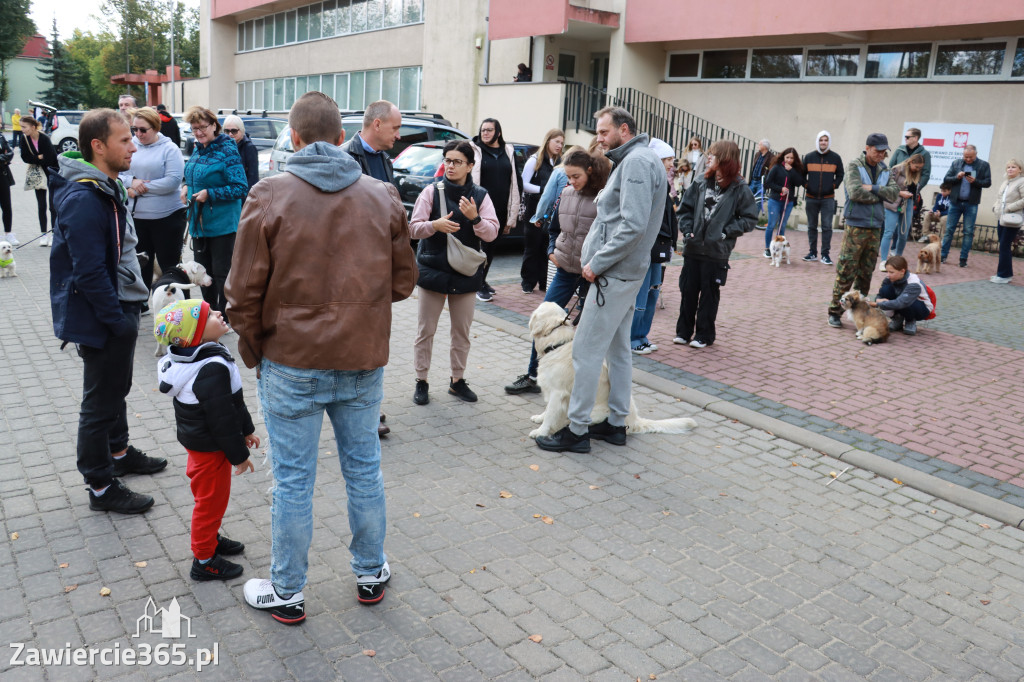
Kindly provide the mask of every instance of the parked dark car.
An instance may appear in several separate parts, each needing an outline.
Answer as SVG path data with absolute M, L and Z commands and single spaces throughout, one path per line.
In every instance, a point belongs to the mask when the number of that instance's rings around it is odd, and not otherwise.
M 287 120 L 283 118 L 260 115 L 251 115 L 238 113 L 237 115 L 243 122 L 245 126 L 245 131 L 250 137 L 251 141 L 258 151 L 271 148 L 282 132 L 287 126 Z M 187 134 L 182 137 L 182 148 L 186 157 L 191 156 L 196 144 L 190 128 Z M 232 115 L 223 111 L 218 113 L 217 120 L 222 126 L 227 115 Z
M 395 182 L 407 212 L 410 217 L 416 200 L 425 186 L 439 180 L 442 172 L 443 149 L 446 142 L 438 141 L 413 143 L 394 159 Z M 537 151 L 538 145 L 513 143 L 515 151 L 516 172 L 519 177 L 528 158 Z M 500 239 L 521 239 L 524 233 L 521 220 L 510 233 Z

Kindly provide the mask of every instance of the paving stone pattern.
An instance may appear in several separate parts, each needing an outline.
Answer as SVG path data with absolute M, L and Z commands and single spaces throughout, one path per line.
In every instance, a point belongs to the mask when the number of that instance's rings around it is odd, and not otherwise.
M 381 605 L 358 606 L 350 570 L 344 487 L 331 438 L 322 434 L 305 624 L 289 628 L 244 605 L 240 589 L 244 578 L 268 575 L 270 538 L 267 466 L 257 457 L 257 473 L 235 478 L 223 531 L 247 544 L 244 577 L 229 584 L 192 583 L 188 578 L 191 496 L 167 398 L 155 391 L 154 341 L 142 331 L 128 411 L 135 445 L 171 460 L 165 473 L 127 479 L 132 487 L 155 496 L 158 504 L 144 516 L 126 517 L 90 512 L 73 456 L 82 363 L 52 337 L 48 310 L 46 250 L 33 247 L 17 252 L 21 277 L 0 281 L 6 323 L 0 333 L 0 512 L 5 540 L 0 547 L 0 573 L 7 588 L 0 616 L 0 677 L 7 680 L 195 679 L 196 665 L 13 667 L 7 642 L 34 647 L 138 647 L 166 642 L 153 634 L 132 638 L 149 598 L 164 608 L 175 598 L 192 629 L 185 648 L 219 646 L 219 663 L 201 672 L 209 680 L 647 680 L 651 674 L 662 680 L 1019 680 L 1024 674 L 1021 626 L 1024 533 L 854 468 L 832 481 L 844 465 L 782 439 L 637 386 L 634 391 L 645 415 L 692 415 L 701 427 L 689 436 L 643 435 L 620 448 L 597 442 L 591 455 L 543 453 L 526 437 L 539 397 L 506 397 L 500 386 L 520 371 L 530 347 L 524 340 L 490 325 L 475 324 L 467 380 L 481 396 L 472 406 L 446 394 L 449 323 L 443 317 L 436 339 L 429 406 L 412 405 L 412 339 L 416 301 L 397 304 L 384 407 L 393 432 L 382 448 L 389 507 L 387 550 L 394 576 Z M 253 372 L 243 371 L 247 401 L 257 404 Z M 17 203 L 19 226 L 33 207 Z M 267 435 L 257 415 L 257 434 Z
M 653 371 L 715 394 L 731 395 L 739 403 L 786 419 L 966 485 L 1016 504 L 1024 502 L 1024 396 L 1019 387 L 1024 384 L 1024 289 L 1015 285 L 995 285 L 987 280 L 995 272 L 995 255 L 973 253 L 968 267 L 944 266 L 940 274 L 921 276 L 937 293 L 939 314 L 935 320 L 919 324 L 918 336 L 892 335 L 887 343 L 869 347 L 855 340 L 851 322 L 838 331 L 824 324 L 834 278 L 834 267 L 794 260 L 792 266 L 770 267 L 766 258 L 734 257 L 728 283 L 722 290 L 716 344 L 700 351 L 672 344 L 679 304 L 678 263 L 669 266 L 665 287 L 666 309 L 657 313 L 650 338 L 660 349 L 640 359 L 639 366 L 652 362 L 688 373 L 683 375 Z M 513 285 L 500 289 L 494 303 L 526 316 L 541 300 L 538 295 L 524 296 Z M 741 237 L 733 256 L 758 256 L 763 248 L 763 231 Z M 794 252 L 805 253 L 806 233 L 789 233 Z M 906 254 L 913 267 L 920 244 L 908 244 Z M 871 293 L 876 293 L 883 275 L 874 273 Z M 842 231 L 833 237 L 835 258 Z

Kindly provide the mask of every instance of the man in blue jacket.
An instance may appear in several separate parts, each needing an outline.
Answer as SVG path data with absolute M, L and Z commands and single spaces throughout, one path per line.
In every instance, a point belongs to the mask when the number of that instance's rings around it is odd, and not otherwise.
M 945 264 L 959 220 L 963 217 L 963 236 L 958 267 L 966 267 L 969 253 L 972 246 L 976 219 L 982 190 L 992 185 L 990 166 L 986 161 L 979 159 L 975 145 L 967 145 L 964 149 L 962 158 L 952 163 L 944 178 L 944 182 L 950 184 L 952 188 L 945 232 L 941 246 L 941 262 Z
M 132 492 L 117 477 L 135 473 L 151 474 L 166 468 L 166 459 L 149 457 L 129 444 L 126 398 L 130 390 L 141 307 L 148 295 L 135 250 L 137 237 L 127 209 L 127 194 L 117 174 L 128 169 L 135 149 L 125 117 L 110 108 L 87 112 L 79 125 L 80 152 L 69 152 L 59 157 L 60 173 L 49 178 L 57 218 L 50 258 L 50 295 L 55 336 L 76 346 L 84 364 L 83 396 L 78 427 L 77 466 L 89 487 L 90 509 L 130 514 L 146 512 L 153 504 L 153 497 Z

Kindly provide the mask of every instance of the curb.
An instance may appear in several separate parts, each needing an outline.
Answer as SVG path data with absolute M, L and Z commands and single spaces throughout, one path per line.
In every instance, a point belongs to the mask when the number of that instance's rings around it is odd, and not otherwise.
M 699 408 L 765 431 L 838 460 L 890 479 L 898 479 L 907 486 L 1017 528 L 1024 528 L 1024 510 L 1013 505 L 836 440 L 707 394 L 641 370 L 633 368 L 633 381 L 642 386 L 678 399 Z M 531 340 L 526 328 L 477 309 L 474 320 L 527 341 Z

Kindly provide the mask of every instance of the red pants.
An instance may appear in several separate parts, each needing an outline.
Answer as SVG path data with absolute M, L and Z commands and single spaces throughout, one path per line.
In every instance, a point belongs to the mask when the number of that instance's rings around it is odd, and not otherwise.
M 214 555 L 217 543 L 217 536 L 228 502 L 230 494 L 232 466 L 223 452 L 203 452 L 188 450 L 188 459 L 186 472 L 191 482 L 191 488 L 195 501 L 191 526 L 191 549 L 196 559 L 207 560 Z

